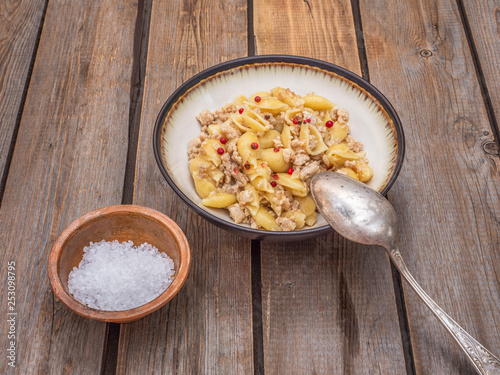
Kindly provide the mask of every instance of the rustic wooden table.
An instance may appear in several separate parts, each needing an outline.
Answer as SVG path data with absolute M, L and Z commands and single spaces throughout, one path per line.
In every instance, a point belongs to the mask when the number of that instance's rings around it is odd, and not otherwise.
M 129 1 L 1 0 L 0 5 L 0 313 L 0 373 L 5 374 L 411 374 L 474 374 L 473 368 L 451 338 L 397 274 L 383 250 L 372 251 L 333 234 L 299 243 L 261 243 L 240 238 L 214 227 L 189 210 L 171 190 L 159 172 L 152 151 L 152 129 L 158 110 L 176 87 L 199 71 L 229 59 L 258 54 L 286 54 L 308 56 L 338 64 L 364 77 L 384 93 L 399 113 L 406 135 L 406 157 L 400 177 L 389 193 L 401 223 L 400 249 L 415 277 L 436 301 L 492 352 L 500 355 L 500 184 L 498 151 L 500 108 L 500 0 L 273 0 L 147 0 Z M 119 325 L 87 320 L 72 313 L 53 295 L 47 277 L 47 258 L 54 240 L 70 222 L 94 208 L 129 202 L 158 209 L 177 221 L 191 242 L 193 259 L 190 277 L 179 294 L 165 307 L 140 321 Z M 15 321 L 8 313 L 8 264 L 15 267 Z M 8 359 L 14 341 L 15 361 Z

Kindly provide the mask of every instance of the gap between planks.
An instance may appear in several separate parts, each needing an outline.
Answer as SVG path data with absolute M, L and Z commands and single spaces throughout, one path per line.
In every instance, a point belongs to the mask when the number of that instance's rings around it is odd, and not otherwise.
M 3 172 L 0 176 L 0 208 L 1 208 L 3 197 L 8 176 L 16 142 L 21 120 L 25 105 L 27 94 L 30 84 L 34 65 L 38 49 L 46 14 L 49 0 L 46 0 L 43 8 L 36 39 L 33 50 L 31 59 L 28 70 L 20 104 L 8 152 Z
M 493 107 L 491 99 L 486 82 L 481 65 L 478 52 L 474 40 L 467 14 L 462 0 L 457 0 L 457 6 L 459 10 L 461 21 L 469 48 L 472 58 L 473 63 L 486 111 L 497 147 L 497 149 L 500 149 L 500 131 Z
M 134 184 L 136 162 L 140 125 L 144 88 L 150 26 L 152 0 L 139 0 L 138 3 L 137 17 L 134 30 L 133 53 L 133 58 L 131 79 L 130 94 L 128 145 L 125 175 L 122 196 L 122 204 L 133 204 Z M 117 370 L 118 350 L 121 324 L 115 323 L 107 323 L 101 373 L 104 375 L 115 375 Z
M 360 9 L 359 0 L 351 0 L 351 7 L 352 11 L 356 37 L 357 46 L 362 78 L 369 82 L 370 80 L 368 64 L 363 32 L 361 14 Z
M 256 55 L 255 44 L 255 39 L 254 30 L 253 23 L 254 25 L 253 8 L 253 0 L 247 0 L 247 40 L 248 56 L 254 56 Z
M 122 200 L 122 204 L 133 204 L 135 170 L 142 108 L 147 57 L 151 14 L 152 0 L 139 0 L 137 17 L 135 26 L 133 52 L 134 58 L 132 68 L 131 85 L 130 100 L 131 104 L 129 112 L 129 132 L 127 158 Z
M 262 305 L 262 289 L 261 266 L 261 245 L 260 241 L 251 240 L 251 277 L 252 311 L 253 357 L 254 375 L 265 375 L 264 365 L 263 332 Z M 253 5 L 253 0 L 247 0 L 247 52 L 248 56 L 256 56 L 254 28 Z
M 400 274 L 396 267 L 391 262 L 391 269 L 393 281 L 399 323 L 402 341 L 403 353 L 404 353 L 407 375 L 415 375 L 416 373 L 415 363 L 413 353 L 412 342 L 410 332 L 407 312 L 405 298 L 402 286 L 402 279 Z
M 264 367 L 263 328 L 262 309 L 262 288 L 261 265 L 261 246 L 260 241 L 251 240 L 251 274 L 252 306 L 252 322 L 253 344 L 253 355 L 254 375 L 264 375 L 265 372 Z
M 411 333 L 410 335 L 408 315 L 406 309 L 406 308 L 401 276 L 398 271 L 391 262 L 391 270 L 398 317 L 406 370 L 408 375 L 413 375 L 416 373 L 415 368 L 415 364 L 412 346 Z M 362 24 L 362 20 L 359 0 L 351 0 L 351 5 L 355 29 L 358 52 L 361 70 L 363 79 L 370 82 L 370 78 L 367 54 L 365 44 Z

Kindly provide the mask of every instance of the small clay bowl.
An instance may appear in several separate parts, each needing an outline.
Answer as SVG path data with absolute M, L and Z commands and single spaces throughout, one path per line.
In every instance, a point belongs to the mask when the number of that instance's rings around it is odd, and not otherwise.
M 86 214 L 69 225 L 61 234 L 52 247 L 48 262 L 48 274 L 51 286 L 56 296 L 72 311 L 84 317 L 107 322 L 125 323 L 137 320 L 162 307 L 177 294 L 188 276 L 190 264 L 190 249 L 189 244 L 183 232 L 175 222 L 164 214 L 149 208 L 133 205 L 117 205 L 99 209 Z M 79 302 L 68 291 L 68 276 L 73 268 L 78 266 L 83 256 L 83 248 L 93 242 L 98 242 L 102 240 L 110 241 L 117 240 L 121 242 L 130 240 L 137 246 L 145 242 L 157 247 L 159 251 L 167 253 L 173 260 L 175 268 L 175 278 L 169 287 L 157 298 L 141 306 L 132 309 L 120 311 L 104 311 L 91 308 Z

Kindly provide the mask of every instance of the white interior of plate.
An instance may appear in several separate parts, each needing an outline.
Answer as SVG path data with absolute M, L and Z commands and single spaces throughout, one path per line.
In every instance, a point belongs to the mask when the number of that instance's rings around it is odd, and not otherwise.
M 374 171 L 374 176 L 367 184 L 377 190 L 381 191 L 387 182 L 394 167 L 397 149 L 396 135 L 387 117 L 373 99 L 358 88 L 335 74 L 314 68 L 283 63 L 277 64 L 270 63 L 254 66 L 246 66 L 215 75 L 199 83 L 189 90 L 179 103 L 173 106 L 164 125 L 162 141 L 163 160 L 168 173 L 176 185 L 191 201 L 202 209 L 223 220 L 233 223 L 226 210 L 208 208 L 200 204 L 201 199 L 197 194 L 189 171 L 187 150 L 189 141 L 200 135 L 200 126 L 195 116 L 205 109 L 214 110 L 234 101 L 239 94 L 249 96 L 259 91 L 267 91 L 278 86 L 290 89 L 297 94 L 303 96 L 311 92 L 325 97 L 347 110 L 350 115 L 351 136 L 363 143 L 370 165 Z M 318 227 L 328 225 L 322 216 L 318 215 L 318 220 L 314 227 Z M 303 230 L 311 228 L 306 226 Z

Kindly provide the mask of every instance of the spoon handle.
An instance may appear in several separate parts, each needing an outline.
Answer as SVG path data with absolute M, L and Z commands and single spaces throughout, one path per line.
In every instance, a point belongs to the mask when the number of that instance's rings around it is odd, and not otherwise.
M 500 375 L 500 360 L 489 351 L 462 328 L 429 297 L 416 281 L 410 273 L 407 268 L 400 253 L 397 249 L 392 249 L 390 253 L 391 258 L 395 265 L 403 276 L 429 308 L 436 316 L 457 342 L 465 353 L 479 374 L 488 375 Z

